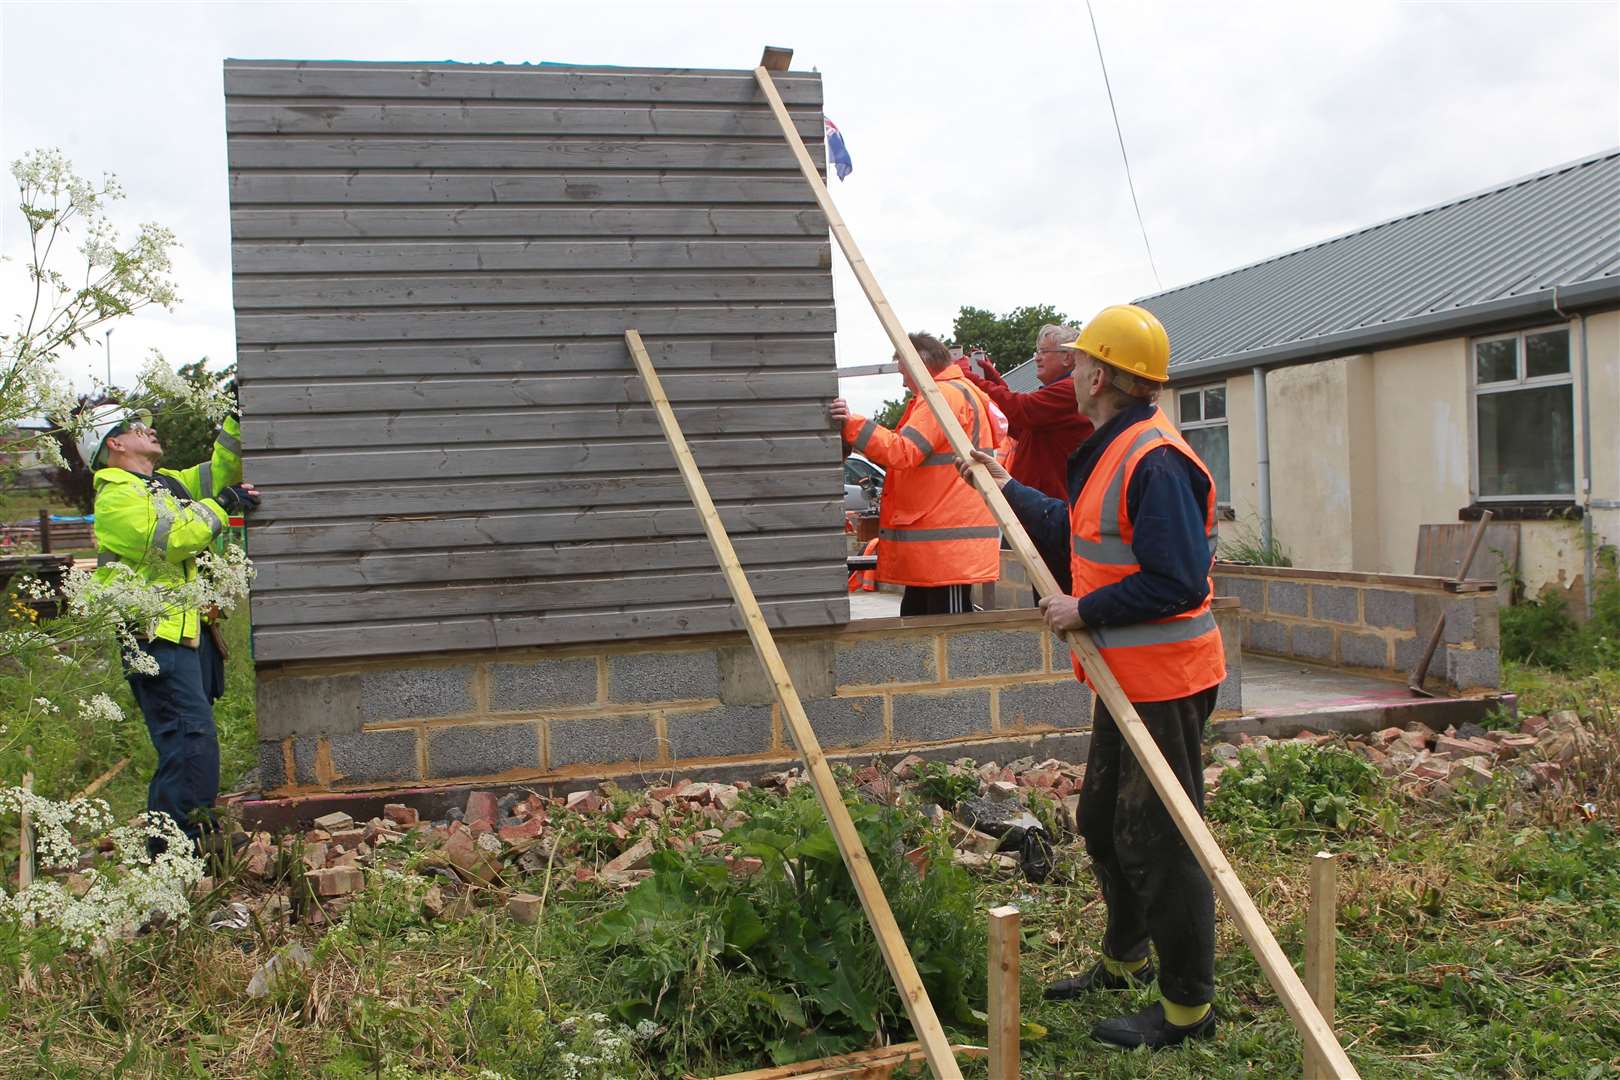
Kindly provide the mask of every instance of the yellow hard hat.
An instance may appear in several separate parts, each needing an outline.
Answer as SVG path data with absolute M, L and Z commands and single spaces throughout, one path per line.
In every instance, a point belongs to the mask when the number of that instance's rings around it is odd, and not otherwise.
M 1167 333 L 1160 321 L 1148 310 L 1136 305 L 1113 305 L 1104 309 L 1085 325 L 1077 339 L 1061 346 L 1082 352 L 1101 362 L 1146 380 L 1159 383 L 1167 382 L 1170 346 Z

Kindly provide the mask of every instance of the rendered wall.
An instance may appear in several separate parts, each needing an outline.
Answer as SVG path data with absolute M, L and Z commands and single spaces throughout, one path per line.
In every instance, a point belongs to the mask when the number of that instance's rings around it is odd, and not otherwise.
M 626 327 L 641 330 L 765 611 L 775 626 L 838 624 L 847 620 L 838 439 L 824 413 L 837 388 L 829 233 L 750 72 L 483 65 L 228 61 L 224 71 L 245 472 L 267 495 L 248 532 L 259 574 L 252 600 L 255 659 L 269 663 L 717 632 L 741 626 L 622 343 Z M 777 82 L 818 163 L 823 160 L 820 76 L 793 72 Z

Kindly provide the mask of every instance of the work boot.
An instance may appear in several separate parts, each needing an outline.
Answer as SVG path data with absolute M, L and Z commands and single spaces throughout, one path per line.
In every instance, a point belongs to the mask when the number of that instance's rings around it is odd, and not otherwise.
M 1199 1021 L 1187 1026 L 1177 1026 L 1167 1019 L 1162 1002 L 1156 1002 L 1137 1013 L 1101 1021 L 1093 1027 L 1092 1036 L 1099 1041 L 1127 1048 L 1143 1046 L 1154 1048 L 1174 1046 L 1188 1039 L 1212 1038 L 1216 1022 L 1215 1012 L 1212 1007 Z
M 1104 961 L 1100 959 L 1090 970 L 1080 976 L 1058 980 L 1045 989 L 1044 996 L 1047 1000 L 1065 1000 L 1081 996 L 1095 990 L 1124 990 L 1148 985 L 1155 977 L 1155 970 L 1151 960 L 1134 972 L 1117 975 L 1109 971 Z

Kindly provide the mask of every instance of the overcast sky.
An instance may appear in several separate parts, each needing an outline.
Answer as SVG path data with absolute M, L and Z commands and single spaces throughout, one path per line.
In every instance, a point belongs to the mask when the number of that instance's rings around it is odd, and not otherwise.
M 0 2 L 0 149 L 8 162 L 35 146 L 60 146 L 85 173 L 116 172 L 129 192 L 118 221 L 158 220 L 179 234 L 182 304 L 173 315 L 154 310 L 121 324 L 112 339 L 115 381 L 128 378 L 149 345 L 179 364 L 203 355 L 223 363 L 233 351 L 221 62 L 225 57 L 489 61 L 751 68 L 765 43 L 795 47 L 795 65 L 823 72 L 827 113 L 845 132 L 856 171 L 833 195 L 896 310 L 909 327 L 945 332 L 962 304 L 1001 310 L 1044 301 L 1082 319 L 1101 306 L 1175 286 L 1620 143 L 1620 6 L 1615 3 L 1153 4 L 1096 0 L 1097 21 L 1159 277 L 1150 270 L 1128 192 L 1084 3 L 683 3 L 211 3 L 58 3 Z M 836 256 L 840 364 L 886 361 L 891 349 L 847 269 Z M 898 394 L 897 376 L 845 382 L 859 408 Z M 15 256 L 24 233 L 8 195 L 1 242 Z M 72 360 L 73 375 L 103 368 L 100 343 Z

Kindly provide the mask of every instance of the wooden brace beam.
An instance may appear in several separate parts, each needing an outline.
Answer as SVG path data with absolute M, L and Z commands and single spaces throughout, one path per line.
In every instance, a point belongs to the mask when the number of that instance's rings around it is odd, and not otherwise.
M 898 992 L 936 1080 L 960 1080 L 961 1074 L 949 1043 L 899 929 L 776 644 L 715 507 L 638 331 L 625 331 L 627 346 L 673 454 L 683 481 L 696 508 L 753 646 L 769 677 L 790 734 L 798 750 Z
M 1244 937 L 1303 1039 L 1320 1057 L 1337 1080 L 1357 1080 L 1358 1075 L 1200 815 L 1182 787 L 1090 637 L 1084 630 L 1067 632 L 1064 639 L 1089 674 L 1096 693 L 1108 709 L 1159 796 Z M 758 67 L 754 75 L 838 243 L 899 356 L 903 368 L 944 431 L 956 456 L 971 463 L 973 448 L 937 385 L 915 350 L 832 201 L 827 188 L 796 129 L 767 69 Z M 1041 597 L 1063 594 L 999 488 L 980 463 L 970 468 L 972 483 L 986 501 L 1012 549 Z

